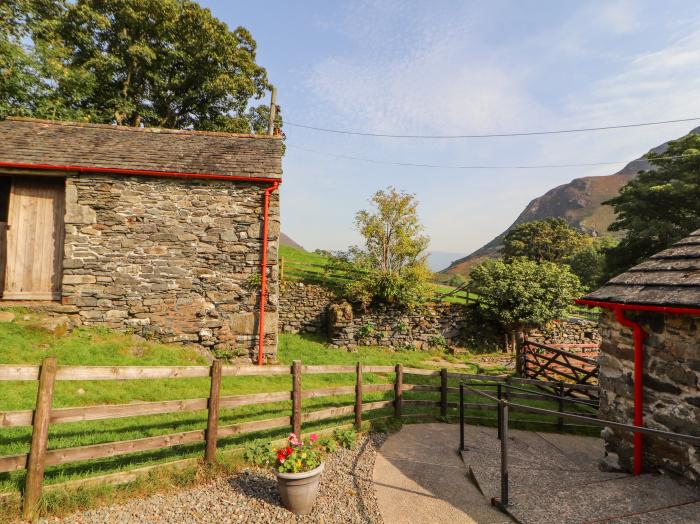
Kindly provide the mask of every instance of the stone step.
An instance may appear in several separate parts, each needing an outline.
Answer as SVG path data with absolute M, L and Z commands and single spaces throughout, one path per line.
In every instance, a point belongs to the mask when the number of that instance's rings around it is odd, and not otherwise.
M 565 439 L 570 439 L 568 446 L 557 445 L 560 441 L 559 436 L 523 431 L 509 431 L 508 450 L 509 462 L 514 467 L 531 467 L 543 469 L 598 471 L 598 463 L 603 457 L 603 447 L 602 440 L 589 437 L 580 437 L 569 435 L 561 435 Z M 495 436 L 491 438 L 469 441 L 465 440 L 465 449 L 461 454 L 466 466 L 482 466 L 491 467 L 500 465 L 500 442 Z
M 595 521 L 640 522 L 640 515 L 648 515 L 648 522 L 666 522 L 674 520 L 653 520 L 653 512 L 658 516 L 673 519 L 677 506 L 679 511 L 687 512 L 691 510 L 686 506 L 700 502 L 700 493 L 692 488 L 680 485 L 668 477 L 648 474 L 635 477 L 628 476 L 590 483 L 584 486 L 569 486 L 553 489 L 544 487 L 539 493 L 534 489 L 514 493 L 510 498 L 511 503 L 507 509 L 508 513 L 518 521 L 524 524 L 574 524 Z M 682 522 L 681 516 L 675 521 Z
M 509 491 L 510 497 L 531 493 L 547 493 L 565 486 L 570 487 L 580 487 L 584 488 L 592 483 L 609 481 L 615 479 L 629 477 L 630 475 L 623 473 L 612 473 L 597 471 L 574 471 L 537 469 L 530 467 L 520 467 L 516 465 L 509 465 Z M 482 494 L 489 500 L 493 498 L 500 499 L 500 468 L 495 466 L 471 465 L 469 469 L 470 475 Z

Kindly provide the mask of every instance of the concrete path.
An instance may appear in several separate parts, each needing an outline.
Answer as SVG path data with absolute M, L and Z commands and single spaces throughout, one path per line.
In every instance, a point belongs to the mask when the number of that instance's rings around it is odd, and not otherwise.
M 493 507 L 468 477 L 468 472 L 458 453 L 459 431 L 458 424 L 407 424 L 398 432 L 390 436 L 378 453 L 375 464 L 373 477 L 379 509 L 386 524 L 419 523 L 480 523 L 489 524 L 512 523 L 511 519 Z
M 673 523 L 700 522 L 700 490 L 681 485 L 665 476 L 647 474 L 636 477 L 623 473 L 600 472 L 597 465 L 603 454 L 603 442 L 600 438 L 513 430 L 509 430 L 509 470 L 510 502 L 507 515 L 490 506 L 491 498 L 500 498 L 500 444 L 494 427 L 465 426 L 465 450 L 458 454 L 459 425 L 438 423 L 407 425 L 387 440 L 377 455 L 373 476 L 379 509 L 385 523 L 503 523 L 516 521 L 523 524 L 638 523 Z

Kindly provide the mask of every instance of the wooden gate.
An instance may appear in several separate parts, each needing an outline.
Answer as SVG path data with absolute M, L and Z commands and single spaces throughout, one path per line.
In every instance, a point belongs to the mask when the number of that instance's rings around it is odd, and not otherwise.
M 537 343 L 525 339 L 520 350 L 521 367 L 523 377 L 527 378 L 545 380 L 555 380 L 578 384 L 597 384 L 599 367 L 596 359 L 552 346 Z M 596 345 L 580 345 L 581 349 L 597 349 Z
M 7 224 L 6 260 L 5 279 L 2 298 L 20 300 L 56 300 L 60 298 L 60 291 L 62 272 L 64 225 L 64 182 L 63 178 L 45 177 L 14 177 L 11 186 Z

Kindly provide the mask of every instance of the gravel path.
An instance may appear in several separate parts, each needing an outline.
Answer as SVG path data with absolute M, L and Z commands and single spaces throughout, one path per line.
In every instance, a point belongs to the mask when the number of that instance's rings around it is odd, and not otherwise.
M 42 520 L 41 522 L 61 522 L 65 524 L 106 523 L 112 524 L 151 523 L 243 523 L 383 523 L 377 504 L 372 483 L 373 468 L 377 451 L 386 439 L 386 435 L 380 434 L 359 437 L 355 450 L 340 449 L 327 460 L 317 500 L 310 515 L 297 517 L 282 507 L 277 490 L 274 474 L 267 470 L 249 469 L 229 478 L 221 479 L 209 484 L 173 493 L 162 494 L 134 500 L 125 504 L 106 507 L 75 514 L 63 519 Z

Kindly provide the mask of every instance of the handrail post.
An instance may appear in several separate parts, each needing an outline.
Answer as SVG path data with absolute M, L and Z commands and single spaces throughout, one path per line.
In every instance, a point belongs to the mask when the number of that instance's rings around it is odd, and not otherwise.
M 502 401 L 502 384 L 499 382 L 497 385 L 497 398 L 499 402 L 499 408 L 497 412 L 497 437 L 500 441 L 502 438 L 502 411 L 500 407 L 501 406 L 500 402 Z
M 558 393 L 558 410 L 561 414 L 564 410 L 564 385 L 563 381 L 559 381 L 558 388 L 557 387 Z M 564 419 L 560 416 L 558 419 L 558 429 L 561 433 L 564 428 Z
M 218 430 L 218 424 L 220 397 L 222 370 L 222 361 L 217 359 L 212 362 L 211 371 L 210 395 L 208 401 L 208 417 L 206 433 L 205 461 L 213 464 L 216 460 L 216 454 Z
M 301 381 L 301 360 L 294 360 L 292 367 L 293 380 L 292 391 L 292 432 L 300 438 L 301 433 L 301 390 L 302 386 Z
M 502 400 L 499 403 L 500 420 L 501 428 L 501 474 L 501 505 L 505 507 L 509 504 L 509 498 L 508 459 L 508 403 Z
M 402 405 L 403 373 L 403 369 L 401 364 L 397 364 L 395 368 L 396 375 L 395 386 L 394 414 L 395 418 L 400 418 L 402 414 Z
M 440 414 L 443 419 L 447 417 L 447 387 L 448 383 L 447 370 L 446 368 L 442 368 L 440 372 L 441 382 L 440 391 L 441 395 L 440 402 Z
M 460 401 L 459 399 L 460 407 L 459 413 L 460 433 L 460 451 L 464 451 L 464 390 L 464 385 L 460 382 L 459 389 L 459 395 Z
M 361 431 L 362 417 L 362 401 L 363 403 L 362 394 L 363 396 L 362 389 L 363 382 L 362 371 L 362 367 L 359 361 L 356 366 L 356 382 L 355 415 L 355 427 L 357 431 Z
M 23 505 L 23 520 L 31 520 L 36 515 L 41 497 L 45 466 L 45 459 L 47 450 L 50 416 L 57 366 L 55 357 L 48 357 L 43 360 L 40 370 L 39 381 L 35 412 L 34 410 L 31 444 L 28 460 Z

